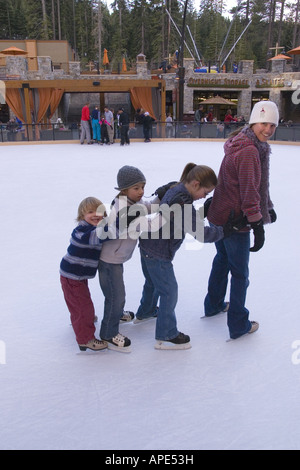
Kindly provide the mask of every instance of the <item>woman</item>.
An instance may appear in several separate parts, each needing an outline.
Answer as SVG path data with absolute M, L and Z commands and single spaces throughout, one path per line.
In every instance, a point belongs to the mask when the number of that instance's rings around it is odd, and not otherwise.
M 276 215 L 269 194 L 269 163 L 270 147 L 266 140 L 271 138 L 278 124 L 279 116 L 276 104 L 270 101 L 261 101 L 255 105 L 250 116 L 249 125 L 227 140 L 224 147 L 225 155 L 221 165 L 217 185 L 208 213 L 208 220 L 213 225 L 220 225 L 226 221 L 233 207 L 236 216 L 242 213 L 247 219 L 248 227 L 226 239 L 221 240 L 216 243 L 217 253 L 214 259 L 208 285 L 208 293 L 205 299 L 205 316 L 213 316 L 223 311 L 228 311 L 228 326 L 231 339 L 235 339 L 247 333 L 252 333 L 257 330 L 259 326 L 258 322 L 249 321 L 249 312 L 245 307 L 246 293 L 249 282 L 249 251 L 255 252 L 262 248 L 264 241 L 264 224 L 276 221 Z M 231 275 L 230 300 L 228 304 L 224 302 L 227 287 L 229 271 Z M 254 233 L 254 246 L 250 249 L 250 232 L 252 228 Z

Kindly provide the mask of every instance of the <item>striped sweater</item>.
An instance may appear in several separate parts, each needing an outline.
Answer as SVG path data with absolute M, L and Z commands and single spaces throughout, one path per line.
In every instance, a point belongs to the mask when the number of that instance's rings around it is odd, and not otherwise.
M 71 235 L 70 244 L 67 250 L 67 254 L 62 259 L 60 265 L 60 274 L 65 277 L 76 280 L 83 280 L 95 277 L 97 271 L 103 240 L 97 237 L 96 230 L 98 228 L 82 220 L 77 227 L 73 231 Z
M 263 143 L 258 140 L 251 128 L 247 127 L 241 131 L 238 135 L 228 139 L 224 146 L 225 154 L 220 169 L 218 177 L 218 183 L 213 195 L 213 199 L 208 212 L 208 220 L 215 225 L 223 225 L 227 220 L 233 208 L 235 212 L 235 216 L 239 216 L 242 212 L 247 218 L 249 222 L 254 222 L 263 218 L 264 223 L 270 223 L 269 211 L 273 206 L 269 194 L 269 161 L 270 147 L 268 143 Z

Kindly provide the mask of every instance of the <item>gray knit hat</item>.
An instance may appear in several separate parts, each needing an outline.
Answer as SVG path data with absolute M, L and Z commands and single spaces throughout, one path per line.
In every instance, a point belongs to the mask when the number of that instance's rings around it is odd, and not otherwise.
M 138 183 L 146 183 L 146 179 L 144 175 L 138 168 L 131 166 L 126 165 L 122 167 L 119 171 L 117 175 L 117 182 L 118 186 L 114 189 L 121 190 L 127 189 Z

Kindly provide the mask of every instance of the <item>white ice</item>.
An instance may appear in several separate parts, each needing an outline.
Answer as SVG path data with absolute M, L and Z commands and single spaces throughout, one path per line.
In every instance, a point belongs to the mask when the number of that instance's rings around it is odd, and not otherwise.
M 117 169 L 126 164 L 138 166 L 147 176 L 146 195 L 150 196 L 159 185 L 178 178 L 187 162 L 210 165 L 217 173 L 223 156 L 222 142 L 134 142 L 129 147 L 69 144 L 1 146 L 1 221 L 0 371 L 1 385 L 0 416 L 0 449 L 16 449 L 197 450 L 208 449 L 300 449 L 300 315 L 297 292 L 300 288 L 299 247 L 299 199 L 300 163 L 298 146 L 272 144 L 271 167 L 271 194 L 278 216 L 276 223 L 266 227 L 266 244 L 260 252 L 251 254 L 250 279 L 247 301 L 251 319 L 261 323 L 258 332 L 228 343 L 226 314 L 210 319 L 200 319 L 215 247 L 187 240 L 176 255 L 174 264 L 179 286 L 177 316 L 179 329 L 191 337 L 192 349 L 183 351 L 159 351 L 154 349 L 154 323 L 121 325 L 121 331 L 132 340 L 132 351 L 129 355 L 112 351 L 81 353 L 77 347 L 59 282 L 59 263 L 67 248 L 79 202 L 86 196 L 96 196 L 108 205 L 115 195 Z M 134 310 L 138 307 L 143 284 L 138 248 L 131 259 L 125 264 L 126 308 Z M 96 278 L 89 282 L 98 317 L 102 317 L 103 297 Z

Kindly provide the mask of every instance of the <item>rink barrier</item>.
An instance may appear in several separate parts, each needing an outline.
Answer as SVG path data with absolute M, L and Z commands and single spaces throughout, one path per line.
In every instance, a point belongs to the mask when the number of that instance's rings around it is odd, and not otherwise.
M 66 123 L 62 126 L 57 124 L 33 124 L 29 125 L 25 124 L 19 125 L 16 123 L 7 123 L 5 124 L 0 124 L 0 143 L 5 144 L 12 143 L 16 144 L 21 143 L 77 143 L 80 139 L 80 125 L 76 123 Z M 150 139 L 153 141 L 165 141 L 176 140 L 193 141 L 197 140 L 210 141 L 220 141 L 225 140 L 237 129 L 243 127 L 243 124 L 237 123 L 228 124 L 220 123 L 175 122 L 171 126 L 164 122 L 157 121 L 152 124 L 150 131 Z M 284 143 L 294 142 L 295 143 L 300 142 L 300 123 L 294 124 L 282 124 L 277 127 L 273 137 L 269 140 L 273 142 L 278 141 Z M 143 127 L 130 122 L 129 135 L 131 142 L 144 142 Z M 115 142 L 120 142 L 119 128 L 115 126 L 115 133 L 114 138 Z

